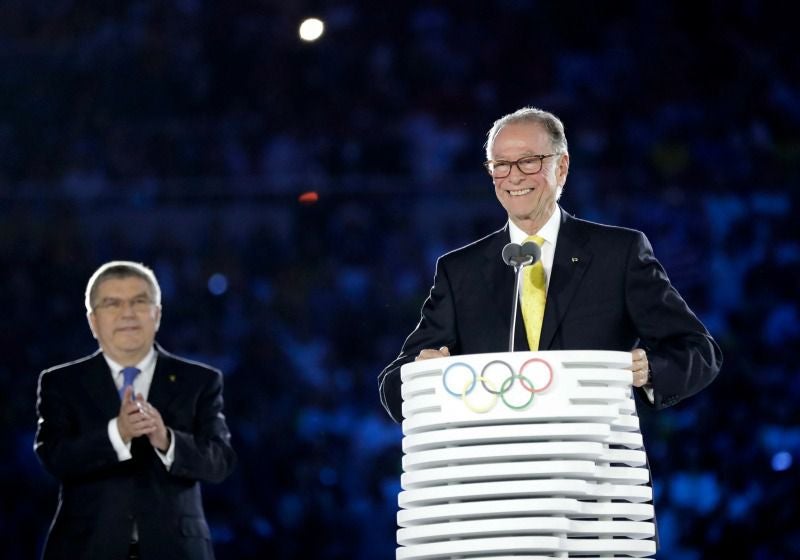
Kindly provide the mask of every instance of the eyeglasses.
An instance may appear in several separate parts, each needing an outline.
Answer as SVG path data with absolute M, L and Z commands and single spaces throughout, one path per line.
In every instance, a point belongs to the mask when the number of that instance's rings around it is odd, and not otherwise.
M 516 165 L 520 172 L 527 175 L 531 175 L 539 173 L 543 166 L 543 160 L 549 157 L 561 155 L 561 153 L 551 153 L 551 154 L 527 156 L 514 161 L 495 160 L 491 160 L 484 162 L 484 166 L 493 178 L 504 178 L 510 175 L 513 166 Z
M 149 297 L 143 296 L 138 296 L 128 300 L 116 298 L 105 298 L 92 308 L 96 311 L 101 310 L 113 314 L 118 314 L 124 309 L 129 306 L 134 313 L 143 313 L 149 311 L 155 303 Z

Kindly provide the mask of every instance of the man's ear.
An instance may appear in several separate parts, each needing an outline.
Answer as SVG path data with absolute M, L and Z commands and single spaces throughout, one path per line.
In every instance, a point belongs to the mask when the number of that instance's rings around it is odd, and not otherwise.
M 97 339 L 96 328 L 96 317 L 93 312 L 88 312 L 87 315 L 87 320 L 89 324 L 89 327 L 94 338 Z
M 155 313 L 155 332 L 158 332 L 160 325 L 161 318 L 162 314 L 162 309 L 160 305 L 156 308 Z
M 564 153 L 561 157 L 558 166 L 558 185 L 563 188 L 565 184 L 569 169 L 569 153 Z

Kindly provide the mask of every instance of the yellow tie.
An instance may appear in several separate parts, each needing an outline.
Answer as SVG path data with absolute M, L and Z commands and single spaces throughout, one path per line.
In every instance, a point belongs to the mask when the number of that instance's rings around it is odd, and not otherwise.
M 523 269 L 521 307 L 529 346 L 531 351 L 538 351 L 542 324 L 544 314 L 546 298 L 546 285 L 545 272 L 540 258 L 534 265 L 528 266 Z M 525 243 L 532 241 L 541 247 L 545 240 L 538 236 L 530 236 L 525 239 Z

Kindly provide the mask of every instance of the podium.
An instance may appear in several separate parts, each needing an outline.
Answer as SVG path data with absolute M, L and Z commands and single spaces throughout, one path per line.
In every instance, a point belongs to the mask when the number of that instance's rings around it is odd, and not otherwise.
M 403 466 L 399 504 L 396 560 L 439 560 L 461 558 L 495 560 L 577 558 L 649 557 L 656 551 L 652 490 L 631 387 L 631 353 L 590 350 L 477 354 L 413 362 L 402 366 Z

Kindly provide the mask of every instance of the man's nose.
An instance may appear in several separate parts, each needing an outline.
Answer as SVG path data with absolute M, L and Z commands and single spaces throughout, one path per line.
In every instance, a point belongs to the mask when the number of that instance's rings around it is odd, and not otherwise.
M 514 164 L 511 168 L 508 179 L 517 184 L 525 179 L 526 175 L 519 169 L 518 165 Z
M 122 316 L 135 316 L 134 307 L 134 301 L 124 301 L 122 305 L 122 313 L 121 311 Z

